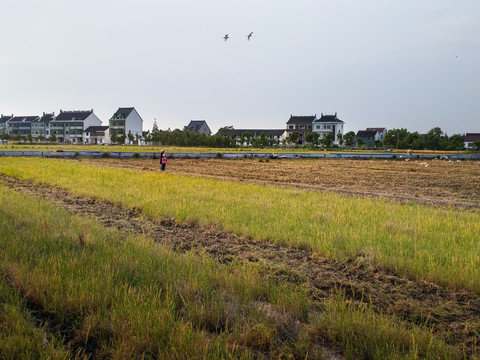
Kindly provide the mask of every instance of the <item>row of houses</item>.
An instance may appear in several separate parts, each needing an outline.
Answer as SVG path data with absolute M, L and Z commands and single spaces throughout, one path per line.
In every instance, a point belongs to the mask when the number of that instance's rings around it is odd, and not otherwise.
M 62 143 L 81 144 L 110 144 L 112 137 L 120 139 L 127 143 L 129 134 L 138 140 L 142 137 L 143 125 L 143 120 L 134 107 L 120 107 L 112 116 L 109 120 L 109 126 L 104 126 L 93 110 L 82 110 L 68 111 L 60 110 L 59 114 L 51 113 L 44 113 L 40 116 L 28 116 L 0 115 L 0 135 L 7 134 L 13 137 L 20 136 L 25 138 L 30 137 L 37 140 L 42 139 L 54 139 L 58 142 Z

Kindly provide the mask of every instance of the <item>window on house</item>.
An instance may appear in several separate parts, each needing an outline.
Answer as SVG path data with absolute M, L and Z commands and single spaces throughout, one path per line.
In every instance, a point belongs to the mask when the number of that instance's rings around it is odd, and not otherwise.
M 290 126 L 287 128 L 292 129 L 294 128 L 293 125 L 288 125 Z

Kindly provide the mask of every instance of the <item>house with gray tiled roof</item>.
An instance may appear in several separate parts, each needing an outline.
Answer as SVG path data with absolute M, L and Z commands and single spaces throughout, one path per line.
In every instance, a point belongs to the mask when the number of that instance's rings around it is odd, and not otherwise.
M 466 149 L 473 149 L 474 147 L 474 143 L 480 141 L 480 133 L 466 133 L 464 140 L 464 145 Z
M 189 124 L 185 126 L 184 130 L 190 131 L 201 134 L 206 134 L 204 135 L 210 136 L 211 135 L 211 131 L 208 125 L 205 120 L 191 120 Z
M 356 140 L 358 144 L 359 139 L 361 139 L 361 141 L 366 147 L 371 149 L 375 147 L 375 137 L 377 133 L 377 131 L 373 130 L 368 130 L 370 131 L 364 130 L 359 130 L 356 135 Z
M 305 140 L 306 134 L 312 132 L 312 123 L 316 118 L 316 114 L 311 116 L 295 116 L 291 115 L 290 119 L 287 122 L 287 129 L 286 129 L 288 137 L 293 133 L 296 132 L 299 134 L 299 138 L 297 142 L 298 146 L 304 144 Z
M 53 134 L 58 139 L 56 140 L 61 143 L 84 144 L 84 130 L 90 126 L 101 126 L 102 124 L 101 120 L 95 115 L 92 108 L 92 110 L 80 111 L 66 111 L 60 110 L 60 112 L 54 119 L 50 121 L 50 136 Z
M 94 145 L 101 145 L 110 144 L 111 140 L 109 134 L 109 126 L 90 126 L 84 130 L 84 143 Z
M 35 116 L 15 116 L 10 119 L 6 122 L 7 124 L 7 128 L 8 134 L 14 136 L 19 135 L 25 137 L 32 134 L 31 133 L 32 122 L 38 120 L 40 116 L 33 115 Z
M 5 115 L 1 114 L 0 117 L 0 134 L 8 134 L 7 123 L 7 121 L 14 117 L 12 113 L 12 115 Z
M 319 140 L 323 139 L 328 133 L 333 133 L 334 136 L 333 140 L 333 144 L 338 145 L 339 143 L 339 134 L 343 139 L 344 127 L 344 122 L 337 117 L 337 113 L 330 115 L 325 115 L 322 113 L 320 118 L 314 119 L 312 123 L 313 131 L 319 134 Z
M 138 113 L 134 107 L 120 107 L 112 116 L 109 120 L 109 128 L 110 138 L 114 137 L 125 136 L 125 143 L 129 143 L 128 134 L 132 134 L 136 139 L 140 139 L 142 137 L 143 125 L 143 120 Z
M 45 139 L 49 138 L 50 122 L 52 121 L 56 118 L 55 117 L 54 113 L 47 113 L 43 112 L 43 115 L 37 119 L 33 121 L 32 122 L 31 130 L 32 138 L 37 139 L 42 137 Z
M 384 142 L 384 139 L 387 132 L 387 129 L 383 127 L 370 127 L 365 129 L 367 130 L 365 131 L 376 131 L 377 133 L 374 140 Z

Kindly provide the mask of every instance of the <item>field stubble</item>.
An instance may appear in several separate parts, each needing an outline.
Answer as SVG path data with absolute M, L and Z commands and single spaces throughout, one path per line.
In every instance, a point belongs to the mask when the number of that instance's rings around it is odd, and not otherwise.
M 299 159 L 291 160 L 239 159 L 235 160 L 213 159 L 171 159 L 167 166 L 167 172 L 182 175 L 197 176 L 225 180 L 275 185 L 341 193 L 364 197 L 380 197 L 401 201 L 473 209 L 480 209 L 480 161 L 431 160 L 426 161 L 418 160 L 363 160 L 325 159 L 321 160 Z M 152 159 L 83 159 L 79 161 L 124 168 L 131 168 L 149 171 L 159 169 L 159 161 Z

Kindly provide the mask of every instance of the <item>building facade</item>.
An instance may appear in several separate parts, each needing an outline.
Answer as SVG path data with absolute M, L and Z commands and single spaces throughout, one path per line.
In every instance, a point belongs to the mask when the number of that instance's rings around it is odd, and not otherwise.
M 287 122 L 287 129 L 286 129 L 288 138 L 293 133 L 298 133 L 299 135 L 297 142 L 298 145 L 303 145 L 305 142 L 306 134 L 312 132 L 312 123 L 316 118 L 316 114 L 311 116 L 295 116 L 291 115 L 290 119 Z
M 54 135 L 58 142 L 62 143 L 83 144 L 84 142 L 84 130 L 90 126 L 101 126 L 101 120 L 94 114 L 93 110 L 83 111 L 65 111 L 61 110 L 57 117 L 50 122 L 50 136 Z
M 337 113 L 330 115 L 325 115 L 322 113 L 320 119 L 314 119 L 312 123 L 313 131 L 319 134 L 319 139 L 323 139 L 328 133 L 333 133 L 334 137 L 332 144 L 339 145 L 339 139 L 343 138 L 344 130 L 344 122 L 337 117 Z
M 93 145 L 102 145 L 111 144 L 109 133 L 109 126 L 91 126 L 84 130 L 84 144 Z
M 125 135 L 125 143 L 129 143 L 128 135 L 131 134 L 138 139 L 142 137 L 143 125 L 143 120 L 138 113 L 134 107 L 124 107 L 118 109 L 109 120 L 109 124 L 110 138 L 114 139 Z
M 211 131 L 208 125 L 205 120 L 192 120 L 184 129 L 188 131 L 190 131 L 201 134 L 205 134 L 206 136 L 210 136 L 212 132 Z

